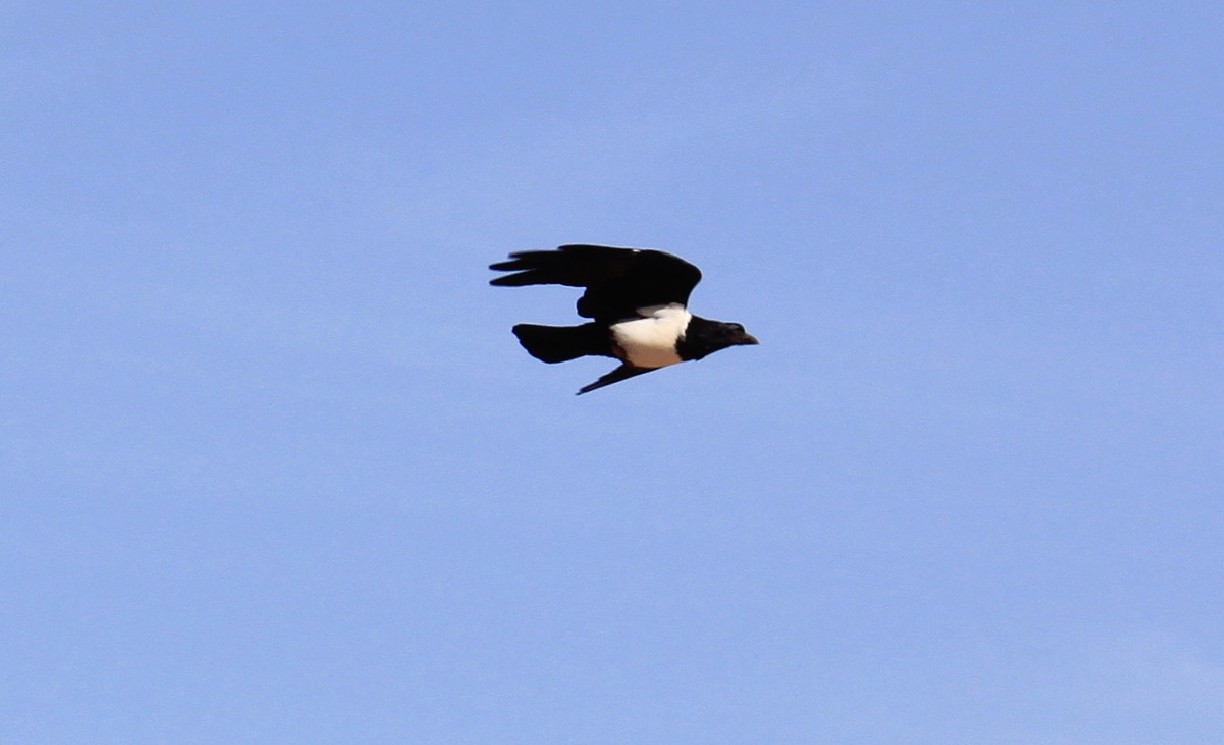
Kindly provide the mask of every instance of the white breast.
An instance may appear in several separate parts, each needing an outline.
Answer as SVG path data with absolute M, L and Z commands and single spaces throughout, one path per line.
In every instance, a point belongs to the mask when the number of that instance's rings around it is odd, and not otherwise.
M 683 361 L 675 352 L 675 342 L 684 335 L 692 316 L 683 306 L 675 304 L 642 308 L 637 311 L 640 318 L 630 319 L 613 324 L 610 328 L 615 342 L 624 353 L 626 361 L 638 368 L 658 368 L 681 363 Z

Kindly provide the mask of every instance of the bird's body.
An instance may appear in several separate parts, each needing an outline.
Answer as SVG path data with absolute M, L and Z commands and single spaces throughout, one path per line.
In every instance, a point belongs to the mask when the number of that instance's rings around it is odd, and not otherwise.
M 612 341 L 622 360 L 639 368 L 656 369 L 684 362 L 675 348 L 676 339 L 683 337 L 693 316 L 682 305 L 670 304 L 662 306 L 650 306 L 639 310 L 638 317 L 620 321 L 609 326 Z
M 491 265 L 491 269 L 513 273 L 494 278 L 490 284 L 505 286 L 556 284 L 586 288 L 577 305 L 579 315 L 593 320 L 580 326 L 560 327 L 519 324 L 511 329 L 527 351 L 546 363 L 553 364 L 588 355 L 613 357 L 622 361 L 621 366 L 580 390 L 580 394 L 635 376 L 702 357 L 728 346 L 758 343 L 741 325 L 707 320 L 693 315 L 687 308 L 689 295 L 702 276 L 696 267 L 668 253 L 658 250 L 589 245 L 566 245 L 552 251 L 528 251 L 511 253 L 509 261 Z

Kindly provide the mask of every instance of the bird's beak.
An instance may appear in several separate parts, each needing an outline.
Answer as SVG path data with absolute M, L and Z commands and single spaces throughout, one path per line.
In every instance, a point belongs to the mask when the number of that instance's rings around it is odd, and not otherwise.
M 760 343 L 755 337 L 748 333 L 744 333 L 740 338 L 737 343 L 741 345 L 756 345 Z

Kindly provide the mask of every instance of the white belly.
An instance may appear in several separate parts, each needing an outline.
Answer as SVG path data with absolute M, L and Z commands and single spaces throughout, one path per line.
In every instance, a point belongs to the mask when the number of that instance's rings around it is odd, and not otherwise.
M 643 317 L 619 322 L 612 325 L 611 330 L 615 343 L 623 351 L 625 361 L 636 367 L 651 369 L 678 364 L 683 361 L 675 352 L 675 343 L 684 333 L 692 316 L 683 306 L 677 305 L 644 307 L 637 312 Z

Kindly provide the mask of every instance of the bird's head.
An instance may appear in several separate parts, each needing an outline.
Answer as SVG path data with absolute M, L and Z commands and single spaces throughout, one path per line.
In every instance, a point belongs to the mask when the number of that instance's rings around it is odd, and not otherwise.
M 759 343 L 757 339 L 746 331 L 742 324 L 713 321 L 694 316 L 690 322 L 684 338 L 677 343 L 677 350 L 684 359 L 699 359 L 711 353 L 731 346 L 742 345 L 755 345 Z
M 720 342 L 722 347 L 737 345 L 754 345 L 759 344 L 759 341 L 745 330 L 744 326 L 738 323 L 719 323 L 714 335 L 716 339 Z

